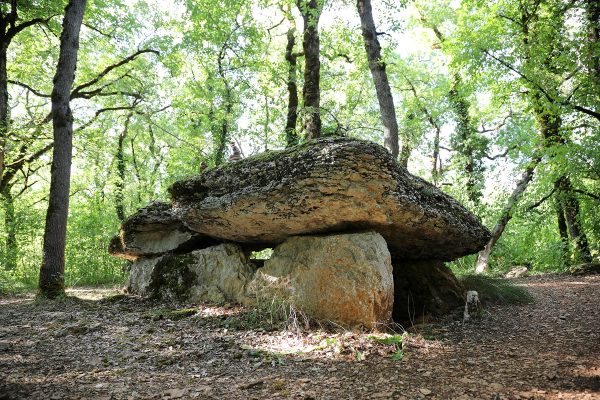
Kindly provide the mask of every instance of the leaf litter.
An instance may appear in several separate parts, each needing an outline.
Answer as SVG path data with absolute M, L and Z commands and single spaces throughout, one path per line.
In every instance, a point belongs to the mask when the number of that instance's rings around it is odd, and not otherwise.
M 223 306 L 157 303 L 100 289 L 75 290 L 70 297 L 56 302 L 36 302 L 32 296 L 0 297 L 0 399 L 292 399 L 600 399 L 600 276 L 572 276 L 544 275 L 513 280 L 530 291 L 535 300 L 532 304 L 488 307 L 482 317 L 467 323 L 445 320 L 418 326 L 403 334 L 314 330 L 287 330 L 286 326 L 257 321 L 249 310 L 232 305 Z

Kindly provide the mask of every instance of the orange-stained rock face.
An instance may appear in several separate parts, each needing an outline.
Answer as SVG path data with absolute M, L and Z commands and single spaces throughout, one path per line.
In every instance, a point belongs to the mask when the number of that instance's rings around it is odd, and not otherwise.
M 264 267 L 258 270 L 249 286 L 248 294 L 258 301 L 270 301 L 274 299 L 289 303 L 298 309 L 319 320 L 332 321 L 349 327 L 362 326 L 369 328 L 390 322 L 394 298 L 394 286 L 391 259 L 386 242 L 380 234 L 373 232 L 320 236 L 291 237 L 275 249 L 270 260 L 266 261 Z

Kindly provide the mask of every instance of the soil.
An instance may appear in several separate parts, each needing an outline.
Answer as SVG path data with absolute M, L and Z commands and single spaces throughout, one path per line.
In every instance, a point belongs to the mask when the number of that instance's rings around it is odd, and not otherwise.
M 167 305 L 150 302 L 104 289 L 72 290 L 69 298 L 54 302 L 35 301 L 32 295 L 0 298 L 0 399 L 173 399 L 177 398 L 222 399 L 567 399 L 600 399 L 600 275 L 579 277 L 567 276 L 541 276 L 517 279 L 535 298 L 534 304 L 488 306 L 481 317 L 465 323 L 448 321 L 416 325 L 404 336 L 400 350 L 399 337 L 370 332 L 333 332 L 320 329 L 301 330 L 269 324 L 267 311 L 260 314 L 234 306 L 188 305 Z

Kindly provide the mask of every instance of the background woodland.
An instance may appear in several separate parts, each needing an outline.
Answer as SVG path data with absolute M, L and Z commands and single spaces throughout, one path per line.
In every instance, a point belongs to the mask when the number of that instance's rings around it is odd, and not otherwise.
M 494 232 L 486 253 L 453 262 L 456 271 L 472 272 L 476 267 L 497 275 L 516 265 L 527 265 L 536 271 L 560 271 L 571 265 L 598 259 L 600 238 L 600 82 L 600 5 L 596 0 L 404 1 L 373 1 L 373 16 L 381 49 L 379 65 L 384 67 L 392 94 L 398 140 L 391 144 L 388 124 L 384 125 L 367 55 L 359 10 L 364 1 L 324 0 L 229 0 L 225 2 L 181 0 L 173 2 L 88 0 L 81 29 L 76 74 L 69 101 L 73 114 L 73 153 L 65 273 L 67 286 L 124 282 L 126 264 L 107 255 L 107 244 L 125 217 L 152 200 L 166 199 L 166 188 L 175 181 L 227 160 L 230 140 L 235 142 L 245 156 L 285 147 L 315 136 L 339 135 L 375 141 L 397 151 L 398 162 L 461 201 Z M 51 98 L 58 59 L 62 20 L 66 1 L 14 0 L 0 5 L 0 292 L 36 287 L 42 260 L 43 223 L 48 207 L 53 141 Z M 302 43 L 312 37 L 320 46 L 309 49 Z M 315 75 L 319 101 L 314 99 Z M 315 55 L 321 69 L 315 72 Z

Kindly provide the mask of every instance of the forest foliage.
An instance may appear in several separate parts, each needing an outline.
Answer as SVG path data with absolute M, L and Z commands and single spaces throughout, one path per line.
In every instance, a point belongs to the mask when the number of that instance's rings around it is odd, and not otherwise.
M 89 0 L 82 27 L 77 70 L 70 101 L 74 116 L 73 157 L 65 273 L 67 285 L 122 283 L 127 265 L 107 254 L 108 243 L 123 218 L 153 200 L 166 200 L 166 188 L 175 181 L 225 161 L 232 140 L 245 157 L 313 136 L 314 115 L 319 114 L 321 136 L 340 135 L 384 143 L 384 128 L 362 36 L 357 4 L 346 0 L 235 0 L 227 1 Z M 501 0 L 493 2 L 474 0 L 373 0 L 373 14 L 398 122 L 399 160 L 411 172 L 430 181 L 465 204 L 491 229 L 501 231 L 489 257 L 489 274 L 500 274 L 515 265 L 527 265 L 537 271 L 560 271 L 573 264 L 599 257 L 600 247 L 600 123 L 600 5 L 594 0 Z M 10 3 L 0 3 L 0 60 L 5 55 L 7 115 L 0 118 L 0 284 L 2 291 L 36 286 L 42 257 L 42 239 L 49 192 L 52 137 L 50 106 L 65 1 L 18 0 L 18 15 L 11 15 Z M 301 94 L 308 78 L 302 44 L 305 29 L 319 30 L 320 101 L 316 107 L 298 101 L 296 129 L 289 129 L 291 85 Z M 458 271 L 474 271 L 476 256 L 468 256 L 453 263 Z

